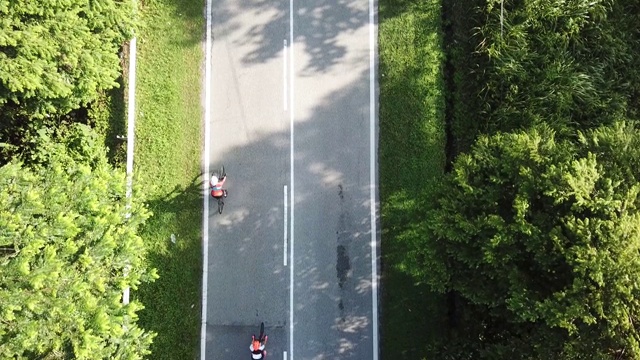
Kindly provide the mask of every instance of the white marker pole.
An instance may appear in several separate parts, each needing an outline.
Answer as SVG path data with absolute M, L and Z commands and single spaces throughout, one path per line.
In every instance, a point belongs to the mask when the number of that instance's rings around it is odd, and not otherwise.
M 133 170 L 134 143 L 135 141 L 135 113 L 136 105 L 135 100 L 136 78 L 136 68 L 137 46 L 136 38 L 134 35 L 129 44 L 129 63 L 128 86 L 128 101 L 127 132 L 126 179 L 126 197 L 127 201 L 126 205 L 127 209 L 126 218 L 130 218 L 132 190 Z M 123 292 L 123 304 L 128 305 L 130 300 L 130 288 L 126 287 Z M 129 270 L 128 264 L 124 269 L 125 275 Z M 135 8 L 135 0 L 133 3 Z
M 289 327 L 289 346 L 290 360 L 294 359 L 294 272 L 294 266 L 295 262 L 294 253 L 294 203 L 295 205 L 294 196 L 294 127 L 294 71 L 293 50 L 294 46 L 293 29 L 293 0 L 289 0 L 289 24 L 290 28 L 289 39 L 289 53 L 290 57 L 289 66 L 289 80 L 290 84 L 289 89 L 290 93 L 289 97 L 290 105 L 289 111 L 290 115 L 290 171 L 291 200 L 290 240 L 290 255 L 291 261 L 289 266 L 290 270 Z

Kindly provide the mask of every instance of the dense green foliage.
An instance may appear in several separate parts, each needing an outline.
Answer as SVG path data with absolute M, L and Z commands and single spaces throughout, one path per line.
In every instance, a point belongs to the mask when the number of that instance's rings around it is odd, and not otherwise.
M 483 116 L 489 130 L 508 130 L 542 122 L 552 125 L 556 130 L 571 134 L 577 129 L 595 127 L 601 124 L 609 124 L 621 117 L 637 119 L 640 96 L 640 3 L 636 0 L 571 0 L 504 1 L 504 11 L 501 11 L 501 0 L 488 0 L 478 13 L 485 17 L 476 38 L 478 50 L 487 60 L 483 78 Z
M 200 131 L 199 81 L 202 58 L 203 2 L 182 0 L 141 1 L 117 0 L 34 0 L 0 1 L 0 165 L 9 164 L 1 170 L 0 183 L 11 184 L 0 208 L 14 209 L 0 216 L 0 333 L 0 358 L 48 358 L 135 359 L 154 350 L 153 359 L 194 358 L 199 340 L 201 263 L 200 228 L 194 225 L 202 218 L 199 172 Z M 124 176 L 107 165 L 100 143 L 109 145 L 109 162 L 122 161 L 124 142 L 116 138 L 124 133 L 124 105 L 122 67 L 127 61 L 126 48 L 121 48 L 139 21 L 133 8 L 137 2 L 146 25 L 139 36 L 138 122 L 136 132 L 136 166 L 134 183 L 161 184 L 144 190 L 151 198 L 143 199 L 135 189 L 132 219 L 124 221 Z M 133 287 L 131 305 L 122 306 L 122 290 L 126 284 Z M 150 266 L 158 268 L 163 280 L 150 284 Z M 74 127 L 75 122 L 90 125 L 100 138 L 84 127 Z M 178 238 L 175 246 L 168 240 L 172 234 Z M 143 223 L 148 216 L 147 205 L 155 214 Z M 130 267 L 125 275 L 123 262 Z M 144 332 L 137 324 L 152 331 Z M 147 308 L 140 312 L 142 301 Z
M 133 198 L 130 208 L 126 206 L 124 173 L 113 169 L 107 162 L 105 151 L 94 132 L 84 125 L 73 126 L 60 140 L 49 131 L 41 129 L 38 150 L 26 165 L 14 161 L 0 168 L 0 352 L 2 358 L 83 359 L 139 359 L 146 354 L 154 335 L 138 327 L 136 313 L 143 305 L 134 301 L 127 305 L 122 304 L 122 290 L 129 285 L 135 290 L 140 284 L 154 279 L 155 273 L 145 262 L 145 246 L 136 232 L 149 215 L 139 196 Z
M 82 0 L 22 0 L 0 2 L 0 69 L 0 111 L 5 114 L 23 115 L 40 118 L 47 116 L 65 114 L 72 110 L 88 104 L 97 98 L 98 93 L 117 85 L 115 80 L 121 73 L 118 51 L 123 42 L 129 38 L 133 25 L 132 2 L 127 0 L 102 0 L 98 1 Z
M 395 248 L 414 247 L 405 257 L 390 258 L 396 268 L 412 273 L 415 284 L 426 283 L 447 297 L 449 323 L 440 328 L 442 337 L 427 345 L 435 349 L 440 359 L 639 359 L 638 303 L 639 245 L 638 185 L 640 92 L 640 3 L 634 0 L 524 0 L 472 0 L 464 2 L 443 0 L 444 62 L 446 101 L 447 157 L 451 171 L 442 181 L 433 181 L 424 170 L 423 192 L 404 202 L 411 208 L 396 207 L 392 232 L 383 233 L 383 242 L 393 242 Z M 412 326 L 412 331 L 420 333 L 435 319 L 425 319 L 422 325 Z M 426 297 L 421 304 L 428 309 L 432 301 Z M 421 151 L 417 156 L 424 159 L 432 155 Z
M 118 79 L 122 74 L 120 50 L 123 44 L 130 36 L 136 22 L 132 0 L 67 0 L 63 1 L 43 0 L 19 0 L 15 1 L 0 1 L 0 143 L 8 144 L 0 147 L 0 165 L 19 155 L 29 156 L 38 130 L 43 127 L 57 127 L 62 124 L 77 123 L 94 124 L 97 117 L 108 118 L 109 114 L 99 114 L 106 100 L 117 106 L 118 100 L 110 101 L 108 90 L 118 86 Z M 115 139 L 115 134 L 109 133 L 103 135 Z
M 465 302 L 463 323 L 464 333 L 457 339 L 460 343 L 445 353 L 452 358 L 523 359 L 607 359 L 616 354 L 627 360 L 640 357 L 640 333 L 638 327 L 640 312 L 640 209 L 640 131 L 636 126 L 617 124 L 580 134 L 577 141 L 558 140 L 548 127 L 515 133 L 480 137 L 470 153 L 459 156 L 440 191 L 435 195 L 424 222 L 406 237 L 416 242 L 415 260 L 432 287 L 441 291 L 456 291 Z
M 0 344 L 0 357 L 53 358 L 136 358 L 153 350 L 153 359 L 194 358 L 199 340 L 201 263 L 200 228 L 194 225 L 202 218 L 198 177 L 200 170 L 199 158 L 201 131 L 199 84 L 203 32 L 202 1 L 172 0 L 138 2 L 126 0 L 0 1 L 0 165 L 8 164 L 6 169 L 17 194 L 36 194 L 35 201 L 50 209 L 50 215 L 35 214 L 35 220 L 25 214 L 6 220 L 14 232 L 29 231 L 28 223 L 51 222 L 50 232 L 58 231 L 57 217 L 68 222 L 70 216 L 79 234 L 65 241 L 64 246 L 79 248 L 75 256 L 68 255 L 58 242 L 42 244 L 43 239 L 25 237 L 20 245 L 26 248 L 50 246 L 57 257 L 50 265 L 38 256 L 32 260 L 45 268 L 33 267 L 33 273 L 54 272 L 46 281 L 55 286 L 29 289 L 19 296 L 13 293 L 31 284 L 29 276 L 6 292 L 12 301 L 5 305 L 36 304 L 45 310 L 19 307 L 11 321 L 3 322 L 4 298 L 0 298 Z M 138 82 L 138 115 L 136 130 L 136 164 L 134 184 L 160 184 L 144 189 L 149 198 L 144 199 L 134 190 L 134 214 L 129 223 L 121 224 L 125 178 L 118 172 L 107 169 L 99 144 L 109 144 L 109 162 L 122 161 L 124 142 L 116 138 L 124 132 L 124 95 L 121 87 L 126 84 L 122 66 L 127 62 L 126 48 L 121 48 L 137 24 L 138 18 L 132 8 L 137 2 L 144 25 L 139 33 Z M 60 161 L 67 176 L 49 187 L 36 186 L 35 181 L 58 176 L 47 166 Z M 7 240 L 0 243 L 0 250 L 7 259 L 18 259 L 13 243 Z M 122 287 L 131 284 L 133 304 L 121 306 Z M 76 123 L 89 124 L 99 135 L 78 136 L 77 132 L 92 132 L 83 127 L 67 132 Z M 41 136 L 52 137 L 62 142 L 43 151 Z M 163 278 L 153 284 L 145 280 L 155 273 L 148 270 L 150 266 L 157 268 Z M 42 199 L 52 190 L 59 193 L 51 204 Z M 17 276 L 12 268 L 0 269 L 0 276 Z M 88 186 L 99 186 L 95 193 L 83 200 Z M 121 264 L 127 260 L 130 272 L 125 276 Z M 147 206 L 155 213 L 142 224 L 147 215 Z M 178 239 L 175 245 L 168 241 L 172 234 Z M 144 333 L 136 324 L 150 330 Z M 76 284 L 67 289 L 63 284 Z

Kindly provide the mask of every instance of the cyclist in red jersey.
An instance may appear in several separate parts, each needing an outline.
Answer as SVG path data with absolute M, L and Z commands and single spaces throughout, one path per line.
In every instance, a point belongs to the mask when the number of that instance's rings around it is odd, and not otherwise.
M 262 342 L 258 339 L 255 338 L 255 336 L 252 336 L 252 342 L 250 347 L 252 358 L 257 360 L 266 358 L 266 353 L 265 348 L 268 336 L 265 336 Z
M 226 180 L 226 176 L 221 179 L 217 179 L 219 178 L 215 175 L 212 175 L 210 182 L 211 194 L 212 197 L 217 198 L 226 197 L 227 195 L 227 190 L 221 189 L 224 184 Z

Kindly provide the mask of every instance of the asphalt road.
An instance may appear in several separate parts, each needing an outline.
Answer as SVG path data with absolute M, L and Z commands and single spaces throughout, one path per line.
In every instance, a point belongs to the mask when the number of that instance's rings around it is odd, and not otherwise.
M 344 359 L 373 359 L 377 357 L 375 292 L 371 242 L 377 238 L 371 219 L 371 189 L 372 155 L 375 164 L 375 145 L 372 141 L 371 115 L 376 111 L 370 100 L 370 29 L 368 0 L 288 2 L 229 0 L 213 0 L 212 5 L 212 27 L 210 93 L 206 100 L 210 102 L 209 168 L 213 169 L 224 163 L 228 174 L 226 187 L 229 193 L 223 214 L 218 215 L 215 200 L 209 202 L 206 328 L 206 359 L 248 359 L 250 338 L 264 320 L 269 340 L 267 347 L 269 359 Z

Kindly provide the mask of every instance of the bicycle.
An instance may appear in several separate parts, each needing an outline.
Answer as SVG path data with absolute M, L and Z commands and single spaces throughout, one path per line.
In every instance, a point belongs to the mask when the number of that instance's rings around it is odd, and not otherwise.
M 265 348 L 268 337 L 264 333 L 264 322 L 261 322 L 260 327 L 260 332 L 258 337 L 252 335 L 251 347 L 252 359 L 266 359 L 266 352 Z
M 215 176 L 219 181 L 215 184 L 211 183 L 211 179 L 210 182 L 211 192 L 211 196 L 217 200 L 218 206 L 218 213 L 221 214 L 223 210 L 224 206 L 224 201 L 223 199 L 227 197 L 227 190 L 221 188 L 224 183 L 227 175 L 223 164 L 217 171 L 212 172 L 212 177 Z

